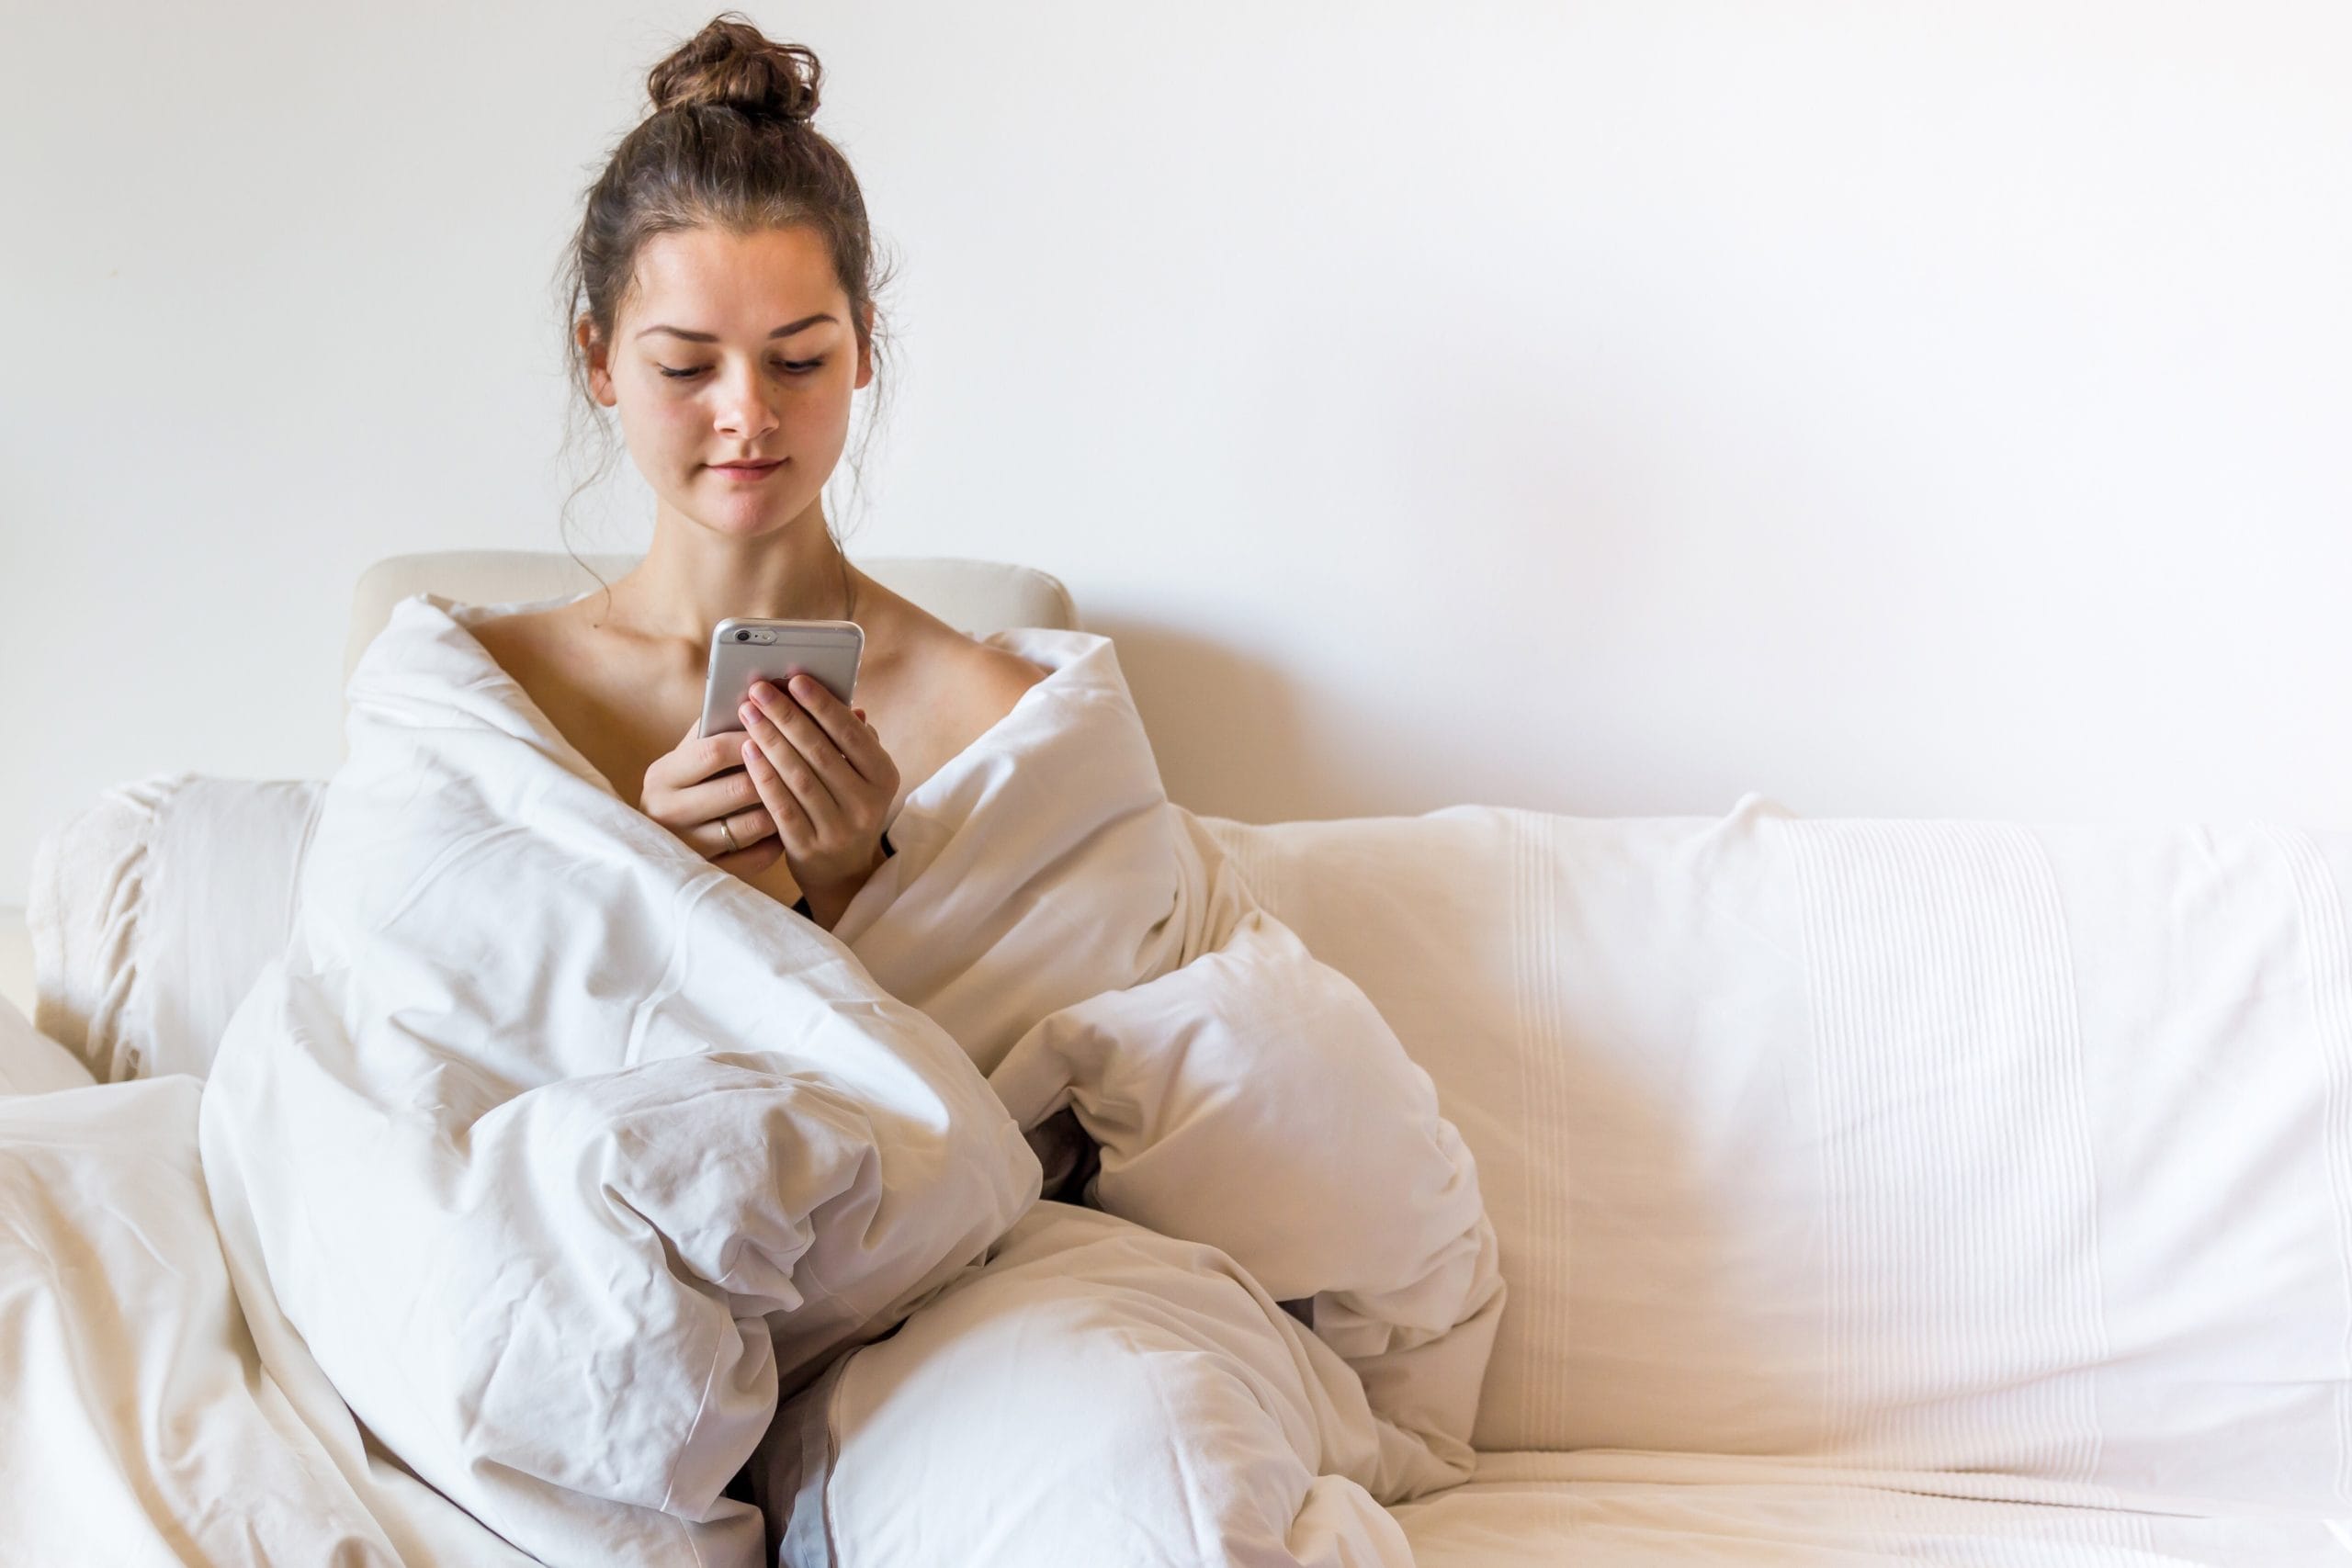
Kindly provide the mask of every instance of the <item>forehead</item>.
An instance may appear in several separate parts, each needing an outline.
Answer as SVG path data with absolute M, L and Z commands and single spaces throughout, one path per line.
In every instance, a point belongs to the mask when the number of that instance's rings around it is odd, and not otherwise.
M 843 313 L 846 302 L 823 241 L 810 228 L 796 227 L 740 235 L 707 228 L 664 232 L 648 241 L 638 253 L 634 297 L 625 308 L 626 317 L 669 322 L 698 330 L 764 335 L 775 324 L 824 310 Z

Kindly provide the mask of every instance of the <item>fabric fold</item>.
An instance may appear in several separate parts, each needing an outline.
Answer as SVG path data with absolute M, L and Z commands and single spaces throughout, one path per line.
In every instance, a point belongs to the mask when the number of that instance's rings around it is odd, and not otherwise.
M 1110 639 L 1084 632 L 1014 627 L 986 639 L 1048 671 L 1003 718 L 910 795 L 890 829 L 901 852 L 879 869 L 835 927 L 879 982 L 934 1017 L 970 1052 L 1021 1126 L 1034 1133 L 1069 1109 L 1101 1150 L 1085 1201 L 1163 1235 L 1219 1247 L 1277 1299 L 1313 1299 L 1312 1328 L 1363 1378 L 1379 1430 L 1374 1466 L 1355 1478 L 1385 1503 L 1420 1495 L 1469 1475 L 1471 1424 L 1505 1295 L 1498 1247 L 1469 1150 L 1440 1109 L 1434 1087 L 1358 986 L 1314 955 L 1263 907 L 1198 816 L 1170 801 Z
M 570 1562 L 749 1562 L 759 1553 L 759 1516 L 726 1492 L 788 1390 L 955 1275 L 1036 1199 L 1040 1171 L 1021 1134 L 960 1048 L 932 1020 L 877 987 L 838 941 L 700 856 L 616 795 L 489 658 L 463 623 L 498 610 L 420 595 L 401 604 L 352 676 L 347 761 L 325 786 L 289 942 L 230 1019 L 202 1103 L 207 1179 L 232 1190 L 276 1303 L 367 1428 L 422 1477 L 532 1555 Z

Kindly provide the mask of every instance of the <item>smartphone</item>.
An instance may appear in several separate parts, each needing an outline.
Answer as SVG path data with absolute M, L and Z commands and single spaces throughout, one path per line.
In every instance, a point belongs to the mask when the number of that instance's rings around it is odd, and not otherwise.
M 865 637 L 861 626 L 847 620 L 817 621 L 730 617 L 720 621 L 713 630 L 699 734 L 703 737 L 743 729 L 739 711 L 754 682 L 763 678 L 781 689 L 794 673 L 808 672 L 845 705 L 852 703 Z

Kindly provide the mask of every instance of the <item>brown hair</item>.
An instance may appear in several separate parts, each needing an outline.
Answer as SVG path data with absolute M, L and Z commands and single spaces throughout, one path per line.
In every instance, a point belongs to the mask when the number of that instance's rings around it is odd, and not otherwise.
M 865 313 L 890 275 L 879 266 L 860 187 L 844 154 L 812 125 L 822 71 L 813 51 L 801 45 L 772 42 L 738 12 L 723 12 L 652 69 L 647 81 L 652 112 L 622 138 L 585 197 L 584 211 L 559 276 L 569 378 L 580 394 L 570 412 L 585 412 L 605 439 L 603 459 L 568 497 L 563 510 L 602 475 L 615 453 L 611 427 L 591 393 L 586 351 L 577 343 L 576 323 L 585 314 L 601 342 L 611 344 L 621 304 L 634 283 L 638 254 L 648 240 L 663 233 L 710 226 L 739 235 L 798 225 L 814 231 L 827 245 L 860 347 L 873 350 L 877 400 L 883 392 L 881 311 L 870 332 Z M 880 414 L 879 402 L 850 463 L 861 491 L 864 451 Z M 567 419 L 566 448 L 575 432 Z

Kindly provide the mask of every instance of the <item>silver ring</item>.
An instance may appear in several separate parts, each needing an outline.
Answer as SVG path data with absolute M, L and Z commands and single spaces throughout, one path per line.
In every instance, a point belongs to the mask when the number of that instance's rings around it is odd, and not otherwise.
M 741 846 L 734 839 L 729 822 L 722 817 L 718 822 L 730 852 L 740 852 Z

